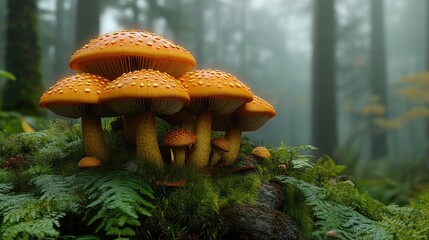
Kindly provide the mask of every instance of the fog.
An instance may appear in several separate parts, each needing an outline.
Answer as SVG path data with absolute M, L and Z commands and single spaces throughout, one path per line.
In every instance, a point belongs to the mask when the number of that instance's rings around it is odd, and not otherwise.
M 73 73 L 68 67 L 69 56 L 86 41 L 103 33 L 132 28 L 154 32 L 172 40 L 188 49 L 197 59 L 197 69 L 207 68 L 218 69 L 231 73 L 249 86 L 255 94 L 270 102 L 276 109 L 277 115 L 258 130 L 244 134 L 258 142 L 273 146 L 283 143 L 288 145 L 311 144 L 321 147 L 320 154 L 325 153 L 335 157 L 340 161 L 353 161 L 360 164 L 383 158 L 393 162 L 405 162 L 418 159 L 428 159 L 429 120 L 428 122 L 428 98 L 413 98 L 413 94 L 404 94 L 404 89 L 415 87 L 415 82 L 403 80 L 428 71 L 428 0 L 393 0 L 377 1 L 381 5 L 371 4 L 371 0 L 312 1 L 276 0 L 132 0 L 115 1 L 109 0 L 92 1 L 96 7 L 88 6 L 89 1 L 77 0 L 38 0 L 39 40 L 41 48 L 41 66 L 45 90 L 61 77 Z M 0 0 L 0 39 L 4 38 L 6 13 L 5 6 L 7 0 Z M 5 43 L 0 41 L 0 69 L 5 69 Z M 427 77 L 419 75 L 423 80 L 417 89 L 429 89 Z M 333 54 L 334 58 L 324 58 L 317 53 Z M 78 11 L 80 4 L 84 4 L 89 11 Z M 333 14 L 327 11 L 330 3 L 334 8 Z M 91 27 L 94 21 L 99 21 L 98 28 Z M 378 11 L 377 18 L 372 17 L 372 11 Z M 324 89 L 330 81 L 334 87 Z M 333 52 L 326 51 L 332 44 Z M 317 26 L 328 26 L 321 29 Z

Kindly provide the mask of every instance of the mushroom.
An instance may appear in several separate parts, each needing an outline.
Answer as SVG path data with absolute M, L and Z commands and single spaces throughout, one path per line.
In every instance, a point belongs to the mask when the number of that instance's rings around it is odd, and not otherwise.
M 276 115 L 275 109 L 267 102 L 258 96 L 254 96 L 253 101 L 244 105 L 236 110 L 232 114 L 214 117 L 213 122 L 213 130 L 225 131 L 225 138 L 229 141 L 231 148 L 229 152 L 224 154 L 221 159 L 225 161 L 227 165 L 232 164 L 238 156 L 241 140 L 242 131 L 252 131 L 256 130 L 266 123 L 268 120 Z
M 230 74 L 217 70 L 198 70 L 186 73 L 179 79 L 183 86 L 187 89 L 191 102 L 186 106 L 186 110 L 195 114 L 194 130 L 198 140 L 194 147 L 192 148 L 188 163 L 198 168 L 203 168 L 209 164 L 210 144 L 212 119 L 212 115 L 216 115 L 229 114 L 245 103 L 252 101 L 253 95 L 249 87 Z
M 126 115 L 129 114 L 137 114 L 136 142 L 137 152 L 137 156 L 142 157 L 149 163 L 161 169 L 164 165 L 157 142 L 156 135 L 156 114 L 172 114 L 179 111 L 184 105 L 189 102 L 189 97 L 184 88 L 178 83 L 176 79 L 169 75 L 158 71 L 142 69 L 124 74 L 115 80 L 109 83 L 103 91 L 100 97 L 100 101 L 107 104 L 113 111 Z
M 186 129 L 176 129 L 178 130 L 173 130 L 169 132 L 165 135 L 163 139 L 162 144 L 170 148 L 171 158 L 174 166 L 182 167 L 184 165 L 186 156 L 186 146 L 190 146 L 196 142 L 197 138 L 194 133 Z
M 177 77 L 194 68 L 197 63 L 191 53 L 182 47 L 164 38 L 153 33 L 136 30 L 123 30 L 112 33 L 107 33 L 91 40 L 80 49 L 75 52 L 72 56 L 69 63 L 71 69 L 86 72 L 99 74 L 113 80 L 125 73 L 136 70 L 145 69 L 152 69 L 167 73 L 175 77 Z
M 100 76 L 87 73 L 79 73 L 74 75 L 66 77 L 60 80 L 41 96 L 39 104 L 41 108 L 46 108 L 59 115 L 71 118 L 77 118 L 81 117 L 82 137 L 86 156 L 95 157 L 105 162 L 109 156 L 109 150 L 104 137 L 100 117 L 113 115 L 106 105 L 100 103 L 99 97 L 102 90 L 110 81 Z
M 253 149 L 251 154 L 258 159 L 270 159 L 272 157 L 268 149 L 262 146 L 258 146 Z
M 94 157 L 83 157 L 78 163 L 78 168 L 95 168 L 100 166 L 101 165 L 101 161 L 98 158 Z
M 212 153 L 210 161 L 210 166 L 213 166 L 217 164 L 220 159 L 220 158 L 224 152 L 229 152 L 230 150 L 230 145 L 227 139 L 220 137 L 212 139 L 211 143 L 212 147 Z

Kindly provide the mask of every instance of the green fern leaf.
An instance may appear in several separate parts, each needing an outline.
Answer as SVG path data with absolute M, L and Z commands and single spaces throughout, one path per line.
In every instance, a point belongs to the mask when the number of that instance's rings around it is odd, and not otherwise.
M 136 234 L 134 228 L 140 225 L 139 216 L 151 216 L 150 210 L 155 206 L 147 200 L 154 198 L 153 191 L 146 183 L 139 178 L 123 171 L 113 171 L 111 172 L 102 172 L 83 177 L 86 180 L 80 183 L 80 187 L 88 196 L 91 201 L 85 208 L 97 211 L 91 214 L 91 210 L 87 215 L 88 225 L 97 224 L 96 232 L 104 231 L 106 235 L 113 235 L 121 237 L 133 236 Z

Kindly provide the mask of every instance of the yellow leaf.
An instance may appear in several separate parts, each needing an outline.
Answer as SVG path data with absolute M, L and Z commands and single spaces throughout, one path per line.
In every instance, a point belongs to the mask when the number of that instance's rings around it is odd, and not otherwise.
M 22 117 L 20 117 L 21 125 L 23 131 L 26 132 L 35 132 L 35 129 L 30 126 L 26 120 Z

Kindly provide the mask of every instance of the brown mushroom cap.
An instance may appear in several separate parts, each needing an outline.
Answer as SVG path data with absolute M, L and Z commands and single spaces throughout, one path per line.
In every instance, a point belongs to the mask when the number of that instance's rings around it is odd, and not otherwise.
M 217 147 L 223 151 L 228 152 L 229 152 L 230 148 L 230 144 L 229 144 L 228 140 L 222 137 L 218 137 L 211 140 L 211 144 L 216 147 Z
M 249 87 L 230 74 L 222 71 L 209 69 L 207 70 L 196 70 L 185 74 L 179 78 L 182 85 L 186 88 L 191 99 L 190 104 L 186 107 L 192 112 L 208 111 L 214 114 L 226 114 L 230 113 L 246 103 L 252 101 L 253 95 Z
M 163 145 L 171 147 L 182 147 L 187 146 L 191 144 L 194 144 L 197 140 L 197 138 L 194 133 L 186 129 L 178 129 L 168 132 L 164 137 L 162 143 Z
M 110 81 L 98 75 L 86 73 L 79 73 L 74 75 L 66 77 L 58 81 L 43 94 L 40 99 L 40 107 L 49 109 L 53 112 L 59 115 L 72 118 L 78 118 L 86 114 L 93 114 L 99 116 L 107 116 L 112 115 L 112 112 L 108 109 L 106 105 L 100 104 L 100 99 L 99 99 L 102 89 L 104 89 Z
M 177 80 L 170 75 L 149 69 L 143 69 L 124 74 L 115 80 L 109 83 L 103 91 L 100 97 L 100 101 L 107 103 L 110 108 L 116 112 L 124 114 L 129 114 L 141 111 L 151 111 L 163 114 L 172 114 L 180 110 L 184 104 L 188 103 L 190 99 L 186 91 Z
M 142 69 L 154 69 L 168 73 L 173 76 L 178 77 L 196 66 L 196 61 L 189 51 L 180 46 L 153 33 L 136 30 L 123 30 L 118 32 L 104 34 L 95 39 L 90 40 L 87 44 L 73 54 L 69 63 L 71 69 L 103 75 L 110 79 L 114 79 L 120 76 L 122 73 Z
M 257 146 L 259 147 L 255 147 L 252 151 L 252 155 L 255 155 L 253 156 L 263 158 L 267 159 L 270 159 L 271 157 L 271 155 L 267 148 L 266 148 L 262 146 Z
M 83 157 L 78 163 L 78 168 L 84 168 L 97 167 L 101 166 L 101 162 L 98 158 L 92 157 Z
M 247 103 L 241 107 L 231 114 L 221 116 L 217 116 L 213 118 L 213 130 L 221 131 L 225 130 L 229 127 L 233 127 L 237 126 L 242 131 L 252 131 L 256 130 L 266 123 L 270 119 L 276 115 L 276 112 L 272 105 L 258 96 L 254 96 L 252 102 Z

